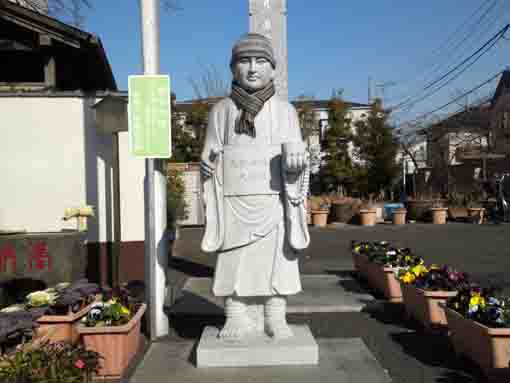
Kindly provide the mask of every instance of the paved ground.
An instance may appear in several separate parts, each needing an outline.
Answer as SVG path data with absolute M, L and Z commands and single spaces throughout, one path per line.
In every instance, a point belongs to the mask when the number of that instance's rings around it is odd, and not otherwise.
M 448 263 L 472 274 L 473 278 L 484 283 L 500 283 L 508 293 L 510 289 L 510 225 L 477 225 L 456 223 L 443 226 L 424 224 L 411 224 L 401 227 L 383 224 L 372 228 L 353 226 L 336 226 L 323 229 L 311 228 L 312 244 L 303 255 L 301 269 L 303 274 L 328 274 L 345 275 L 353 271 L 349 247 L 351 240 L 387 240 L 413 249 L 429 263 Z M 445 382 L 458 383 L 483 381 L 477 368 L 465 360 L 460 359 L 454 355 L 445 336 L 424 334 L 416 324 L 405 320 L 401 305 L 381 301 L 370 304 L 362 313 L 301 313 L 289 314 L 289 322 L 294 323 L 308 323 L 317 338 L 362 338 L 372 353 L 396 383 L 420 383 Z M 174 293 L 177 297 L 188 276 L 201 277 L 212 276 L 215 259 L 199 252 L 202 229 L 181 229 L 180 238 L 175 244 L 171 266 L 170 277 L 176 287 Z M 222 325 L 223 319 L 221 315 L 214 316 L 178 315 L 172 314 L 171 321 L 175 332 L 171 340 L 198 340 L 204 325 Z

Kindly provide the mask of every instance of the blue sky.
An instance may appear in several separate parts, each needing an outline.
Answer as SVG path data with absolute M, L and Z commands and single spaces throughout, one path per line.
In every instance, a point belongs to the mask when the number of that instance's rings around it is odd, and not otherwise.
M 333 88 L 343 88 L 346 100 L 367 103 L 368 77 L 372 77 L 373 84 L 396 83 L 384 89 L 385 104 L 390 105 L 407 96 L 417 94 L 426 83 L 439 77 L 476 50 L 510 20 L 510 6 L 507 0 L 434 0 L 425 1 L 407 0 L 348 1 L 340 0 L 288 0 L 289 95 L 291 99 L 302 94 L 311 95 L 317 98 L 329 98 Z M 232 43 L 248 29 L 248 0 L 180 0 L 183 9 L 176 13 L 161 13 L 161 72 L 170 75 L 178 100 L 190 99 L 194 96 L 189 77 L 199 78 L 204 65 L 212 65 L 219 69 L 226 81 L 230 79 L 228 65 Z M 103 41 L 118 84 L 121 89 L 127 89 L 127 76 L 141 72 L 141 57 L 138 0 L 111 1 L 95 0 L 93 10 L 87 12 L 84 29 L 97 34 Z M 510 64 L 510 41 L 501 40 L 495 47 L 455 81 L 408 112 L 396 116 L 402 121 L 446 103 L 457 95 L 472 88 Z M 480 90 L 472 99 L 486 95 L 494 88 L 495 83 Z M 457 49 L 452 49 L 463 40 L 467 40 Z M 380 87 L 373 90 L 381 97 Z M 487 15 L 477 24 L 484 11 Z

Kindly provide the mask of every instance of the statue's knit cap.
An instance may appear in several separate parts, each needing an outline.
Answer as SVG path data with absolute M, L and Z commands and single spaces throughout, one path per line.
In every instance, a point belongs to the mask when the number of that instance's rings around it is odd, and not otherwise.
M 234 44 L 232 51 L 231 66 L 241 57 L 252 57 L 254 56 L 263 57 L 270 61 L 274 69 L 276 66 L 276 62 L 274 52 L 271 41 L 266 37 L 260 34 L 250 33 L 244 36 Z

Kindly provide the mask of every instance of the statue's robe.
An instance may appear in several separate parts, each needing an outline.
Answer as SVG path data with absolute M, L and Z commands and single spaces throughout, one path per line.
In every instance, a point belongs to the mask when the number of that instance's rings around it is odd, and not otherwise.
M 298 251 L 308 247 L 309 239 L 304 203 L 293 204 L 286 201 L 284 181 L 281 168 L 281 155 L 276 155 L 271 162 L 271 184 L 269 193 L 263 192 L 264 186 L 256 179 L 250 178 L 250 173 L 245 174 L 245 178 L 247 189 L 237 195 L 228 191 L 225 184 L 225 174 L 232 169 L 223 169 L 236 161 L 224 160 L 229 152 L 239 150 L 255 161 L 263 157 L 262 152 L 267 148 L 274 151 L 281 150 L 281 144 L 287 142 L 302 142 L 297 113 L 292 105 L 273 96 L 255 118 L 256 137 L 235 133 L 235 124 L 240 112 L 230 97 L 223 99 L 213 107 L 210 113 L 204 147 L 201 158 L 203 167 L 214 169 L 211 177 L 203 178 L 203 188 L 206 213 L 206 226 L 202 244 L 202 251 L 218 254 L 212 292 L 217 296 L 263 296 L 296 294 L 301 291 L 298 263 Z M 288 190 L 294 190 L 297 185 L 287 184 Z M 241 174 L 244 168 L 241 162 Z

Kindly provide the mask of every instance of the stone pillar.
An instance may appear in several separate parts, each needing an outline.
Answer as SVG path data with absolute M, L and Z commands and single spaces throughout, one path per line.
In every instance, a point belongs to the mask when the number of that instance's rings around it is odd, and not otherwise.
M 277 71 L 275 81 L 276 91 L 279 97 L 285 100 L 288 100 L 288 68 L 287 41 L 287 13 L 286 0 L 249 0 L 250 26 L 250 32 L 263 34 L 272 40 L 277 62 Z

